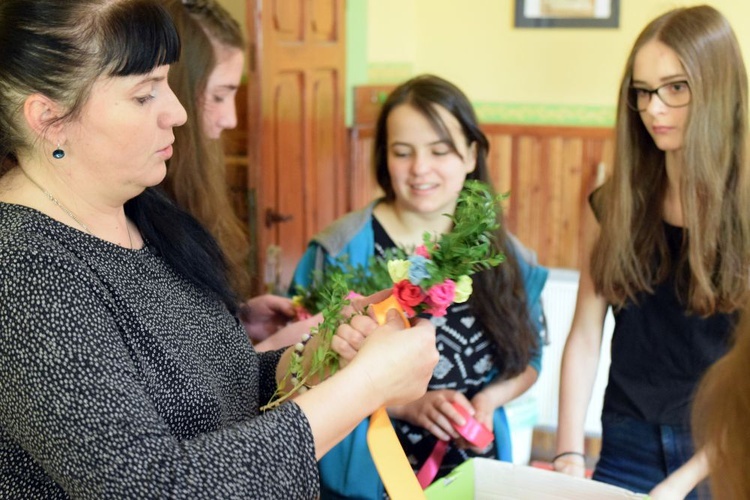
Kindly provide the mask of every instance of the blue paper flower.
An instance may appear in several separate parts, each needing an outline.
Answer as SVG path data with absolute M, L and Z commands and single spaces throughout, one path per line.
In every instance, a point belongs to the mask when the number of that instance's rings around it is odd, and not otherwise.
M 414 285 L 418 285 L 425 279 L 430 277 L 426 266 L 428 259 L 419 255 L 412 255 L 406 259 L 411 263 L 408 272 L 408 280 Z

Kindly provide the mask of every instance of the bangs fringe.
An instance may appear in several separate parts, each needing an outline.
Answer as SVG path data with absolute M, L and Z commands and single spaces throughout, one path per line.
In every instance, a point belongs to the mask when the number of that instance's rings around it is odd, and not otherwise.
M 111 9 L 109 26 L 112 32 L 107 33 L 103 66 L 110 76 L 125 76 L 146 74 L 159 66 L 173 63 L 179 60 L 181 46 L 179 36 L 169 14 L 163 7 L 152 2 L 139 0 L 122 4 Z

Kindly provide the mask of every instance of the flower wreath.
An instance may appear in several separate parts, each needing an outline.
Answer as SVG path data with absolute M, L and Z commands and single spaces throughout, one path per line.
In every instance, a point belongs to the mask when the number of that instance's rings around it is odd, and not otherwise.
M 343 259 L 337 264 L 315 272 L 310 287 L 298 287 L 293 301 L 301 317 L 323 311 L 323 321 L 297 344 L 287 373 L 280 382 L 276 400 L 264 408 L 274 407 L 294 393 L 306 390 L 308 379 L 333 374 L 338 368 L 338 355 L 331 349 L 330 344 L 337 327 L 351 319 L 343 316 L 342 311 L 353 295 L 369 295 L 383 289 L 392 288 L 394 295 L 408 318 L 422 313 L 434 316 L 444 316 L 450 304 L 466 302 L 473 291 L 471 274 L 496 266 L 504 261 L 505 256 L 494 244 L 498 221 L 498 207 L 506 195 L 494 195 L 488 184 L 468 179 L 459 195 L 454 215 L 445 214 L 453 221 L 453 229 L 437 238 L 425 231 L 423 243 L 410 252 L 399 248 L 388 250 L 385 258 L 371 257 L 367 266 L 353 266 Z M 321 338 L 311 358 L 304 362 L 303 355 L 307 341 L 316 335 Z M 291 390 L 283 390 L 291 384 Z

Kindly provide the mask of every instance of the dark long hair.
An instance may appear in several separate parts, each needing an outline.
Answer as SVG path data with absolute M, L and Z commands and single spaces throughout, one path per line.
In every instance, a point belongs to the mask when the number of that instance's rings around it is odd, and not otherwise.
M 155 249 L 171 266 L 174 270 L 201 288 L 207 291 L 223 302 L 233 315 L 238 311 L 238 299 L 229 285 L 227 274 L 227 267 L 222 251 L 217 242 L 194 217 L 174 204 L 160 188 L 147 188 L 142 194 L 126 203 L 125 212 L 137 226 L 151 248 Z
M 19 153 L 44 146 L 38 137 L 31 137 L 22 124 L 21 112 L 25 98 L 34 93 L 40 93 L 59 103 L 67 112 L 59 120 L 75 120 L 86 102 L 91 89 L 98 78 L 146 74 L 159 66 L 176 62 L 180 53 L 180 40 L 169 15 L 156 0 L 1 0 L 0 5 L 0 128 L 0 164 L 6 169 L 17 168 Z M 237 303 L 227 285 L 226 268 L 222 255 L 212 238 L 194 219 L 177 208 L 155 189 L 149 189 L 126 204 L 126 213 L 136 224 L 144 237 L 178 273 L 226 303 L 233 312 Z
M 473 276 L 474 290 L 469 301 L 472 311 L 482 323 L 485 332 L 493 342 L 503 367 L 502 377 L 509 378 L 524 372 L 537 345 L 537 337 L 529 317 L 525 290 L 516 255 L 504 226 L 502 207 L 498 205 L 498 221 L 501 225 L 495 234 L 494 246 L 506 255 L 506 261 L 501 265 Z M 459 123 L 468 145 L 476 144 L 477 157 L 475 169 L 466 177 L 484 182 L 491 186 L 487 164 L 489 142 L 479 126 L 473 107 L 463 92 L 450 82 L 433 75 L 421 75 L 407 81 L 394 89 L 385 102 L 378 118 L 375 132 L 373 158 L 376 177 L 388 203 L 396 200 L 387 163 L 388 141 L 387 121 L 392 109 L 407 103 L 425 116 L 441 139 L 458 155 L 457 149 L 446 126 L 434 106 L 440 106 L 454 116 Z

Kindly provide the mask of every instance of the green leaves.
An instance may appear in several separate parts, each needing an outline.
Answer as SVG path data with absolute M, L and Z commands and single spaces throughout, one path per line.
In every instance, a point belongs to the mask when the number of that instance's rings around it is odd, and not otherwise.
M 308 340 L 316 338 L 316 345 L 312 353 L 305 356 L 305 345 L 300 352 L 295 346 L 295 351 L 291 355 L 287 371 L 278 384 L 276 392 L 270 403 L 260 409 L 264 411 L 277 406 L 297 392 L 301 392 L 308 387 L 308 382 L 321 380 L 339 370 L 339 355 L 331 349 L 331 341 L 339 326 L 351 318 L 344 318 L 343 308 L 351 302 L 346 298 L 349 292 L 349 287 L 346 276 L 341 270 L 328 273 L 325 282 L 318 291 L 317 301 L 323 305 L 322 310 L 323 321 L 312 329 Z

